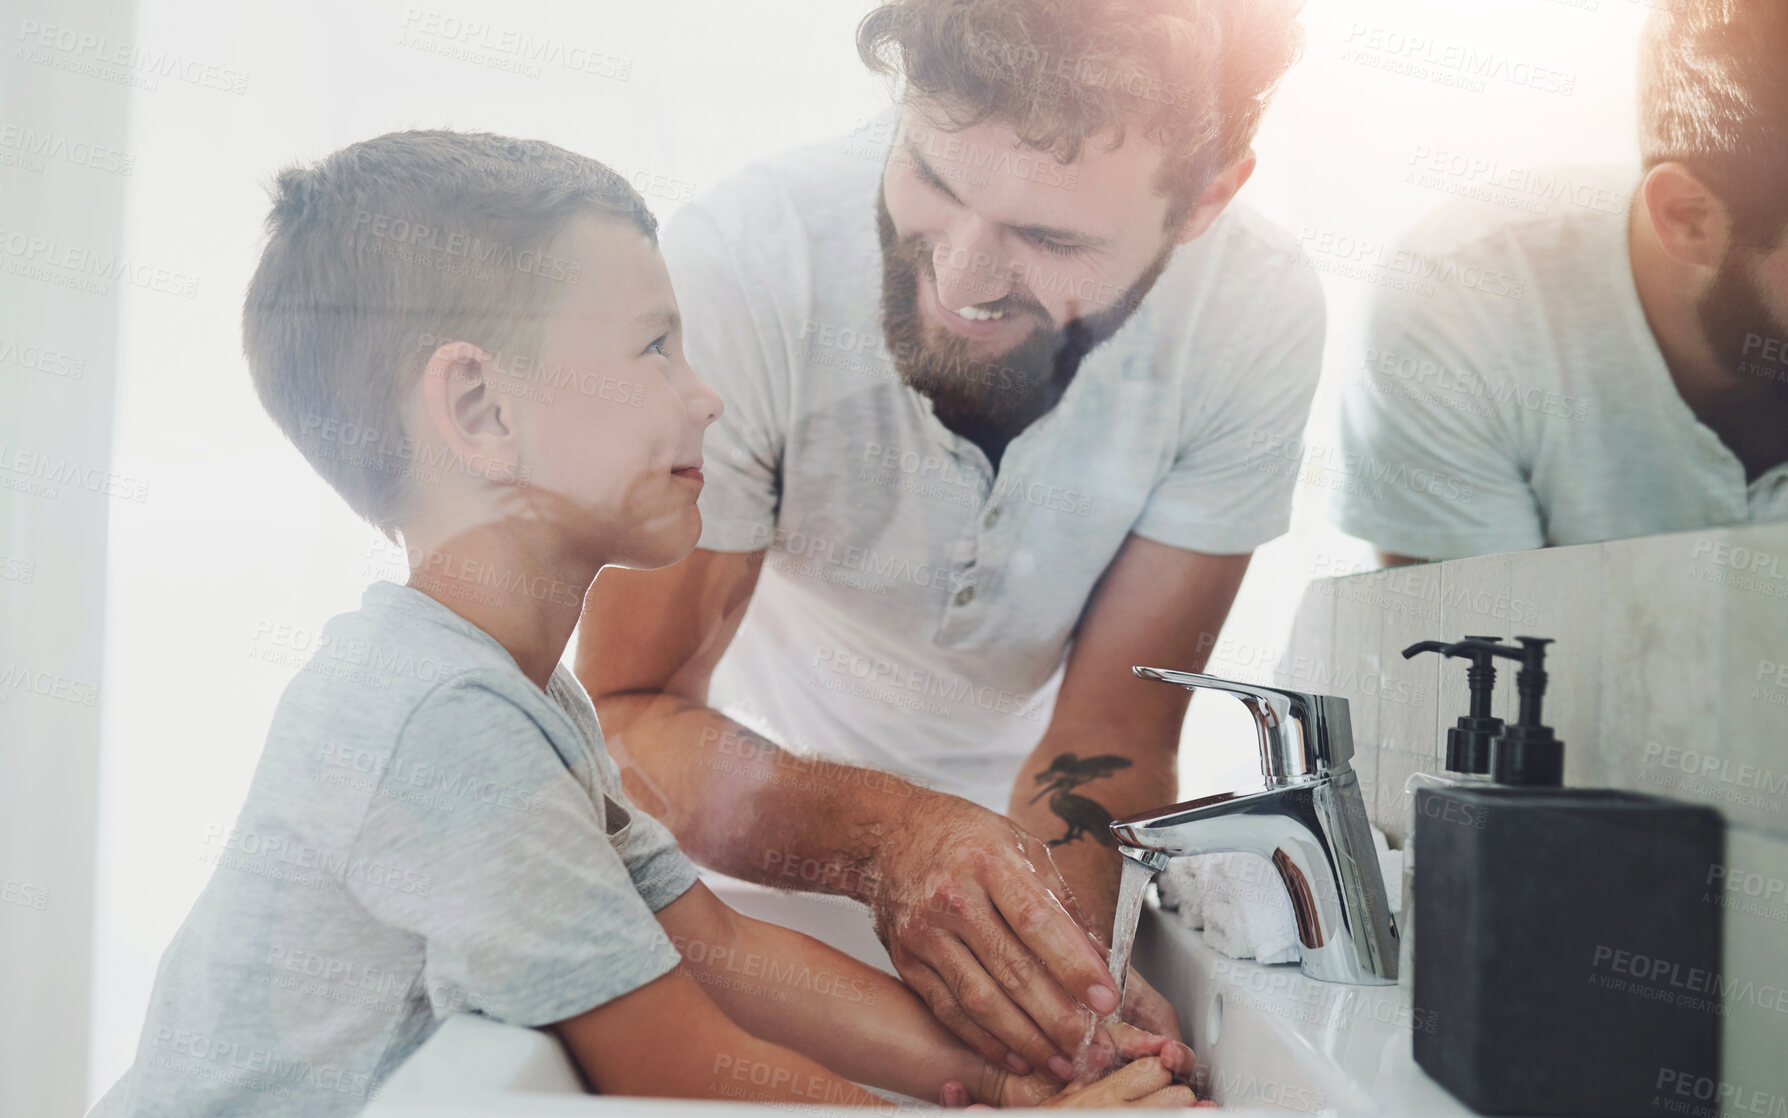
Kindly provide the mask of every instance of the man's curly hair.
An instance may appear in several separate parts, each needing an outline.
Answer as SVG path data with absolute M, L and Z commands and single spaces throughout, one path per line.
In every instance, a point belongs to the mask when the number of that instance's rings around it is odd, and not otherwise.
M 900 81 L 902 95 L 943 111 L 957 127 L 969 127 L 991 118 L 1011 123 L 1022 142 L 1066 162 L 1078 158 L 1082 146 L 1098 137 L 1115 147 L 1133 127 L 1167 151 L 1156 189 L 1170 198 L 1170 224 L 1177 224 L 1219 173 L 1245 156 L 1276 85 L 1301 53 L 1304 39 L 1299 16 L 1302 0 L 888 0 L 865 16 L 858 29 L 858 52 L 870 70 Z

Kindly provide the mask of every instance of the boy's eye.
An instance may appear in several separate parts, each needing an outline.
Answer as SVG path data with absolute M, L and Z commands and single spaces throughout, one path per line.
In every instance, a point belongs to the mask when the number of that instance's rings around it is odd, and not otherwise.
M 657 338 L 646 347 L 644 353 L 655 353 L 660 356 L 667 357 L 666 347 L 668 342 L 668 333 Z

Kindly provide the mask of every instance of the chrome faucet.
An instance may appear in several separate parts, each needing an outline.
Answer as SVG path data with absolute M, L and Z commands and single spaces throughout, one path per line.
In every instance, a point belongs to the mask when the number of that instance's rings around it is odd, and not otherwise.
M 1390 985 L 1397 980 L 1398 931 L 1390 909 L 1358 782 L 1350 761 L 1354 751 L 1346 699 L 1233 682 L 1199 674 L 1138 666 L 1132 669 L 1139 678 L 1220 691 L 1239 698 L 1254 717 L 1259 735 L 1265 790 L 1215 795 L 1115 821 L 1110 826 L 1124 856 L 1159 871 L 1171 857 L 1241 850 L 1258 854 L 1271 862 L 1289 894 L 1301 947 L 1303 973 L 1321 981 Z

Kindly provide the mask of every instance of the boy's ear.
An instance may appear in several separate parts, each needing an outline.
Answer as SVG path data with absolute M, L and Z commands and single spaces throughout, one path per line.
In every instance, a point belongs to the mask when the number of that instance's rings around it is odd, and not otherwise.
M 513 466 L 519 449 L 515 446 L 513 420 L 508 398 L 495 390 L 490 380 L 495 371 L 492 355 L 469 342 L 448 342 L 436 348 L 425 366 L 420 384 L 422 412 L 432 437 L 456 455 L 470 472 L 493 478 L 516 475 L 513 469 L 504 474 L 503 466 Z

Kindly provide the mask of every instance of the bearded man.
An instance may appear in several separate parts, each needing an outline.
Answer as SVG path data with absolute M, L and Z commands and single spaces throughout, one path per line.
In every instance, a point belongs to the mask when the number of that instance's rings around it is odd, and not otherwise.
M 696 860 L 738 878 L 853 897 L 869 906 L 895 968 L 945 1023 L 990 1059 L 1068 1079 L 1091 1012 L 1110 1013 L 1119 1001 L 1100 951 L 1111 927 L 1120 871 L 1109 820 L 1173 802 L 1186 692 L 1133 678 L 1132 664 L 1200 669 L 1256 547 L 1285 531 L 1297 465 L 1282 450 L 1299 442 L 1318 375 L 1325 323 L 1319 287 L 1287 236 L 1232 200 L 1256 167 L 1251 145 L 1271 93 L 1302 47 L 1294 0 L 889 0 L 864 18 L 857 43 L 865 64 L 895 80 L 897 109 L 845 136 L 751 166 L 672 218 L 662 246 L 685 315 L 687 355 L 727 404 L 707 443 L 699 550 L 671 569 L 605 575 L 587 602 L 577 666 L 637 804 L 661 817 Z M 1126 1006 L 1136 1023 L 1177 1036 L 1172 1009 L 1134 976 Z

